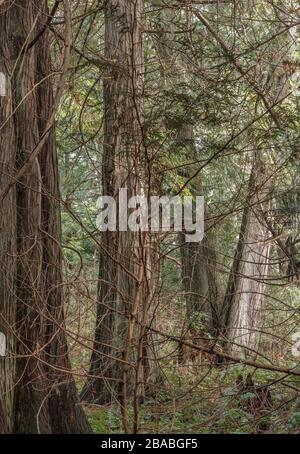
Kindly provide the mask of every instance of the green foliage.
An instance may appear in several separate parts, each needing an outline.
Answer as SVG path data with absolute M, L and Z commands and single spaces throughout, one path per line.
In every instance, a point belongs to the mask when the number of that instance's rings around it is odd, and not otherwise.
M 95 434 L 103 434 L 108 433 L 109 428 L 107 411 L 105 408 L 94 406 L 86 406 L 85 409 L 92 428 Z

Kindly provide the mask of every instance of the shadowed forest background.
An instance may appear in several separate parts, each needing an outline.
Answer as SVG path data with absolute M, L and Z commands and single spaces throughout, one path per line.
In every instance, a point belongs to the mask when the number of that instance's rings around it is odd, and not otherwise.
M 298 0 L 58 0 L 0 0 L 0 70 L 6 82 L 0 98 L 0 331 L 6 338 L 5 356 L 0 356 L 0 433 L 72 434 L 77 433 L 300 433 L 300 188 L 299 90 L 300 76 L 300 8 Z M 204 239 L 200 242 L 186 242 L 187 231 L 133 232 L 100 232 L 96 225 L 99 195 L 117 197 L 120 188 L 126 188 L 129 196 L 205 196 Z

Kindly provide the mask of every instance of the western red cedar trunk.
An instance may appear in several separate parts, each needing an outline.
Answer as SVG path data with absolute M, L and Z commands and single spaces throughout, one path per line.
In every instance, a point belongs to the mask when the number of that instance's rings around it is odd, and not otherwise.
M 276 184 L 276 172 L 272 175 L 269 167 L 271 162 L 267 152 L 263 152 L 250 137 L 250 141 L 253 145 L 254 153 L 252 171 L 249 183 L 249 192 L 243 214 L 239 237 L 229 278 L 223 308 L 225 333 L 228 349 L 242 356 L 247 354 L 256 355 L 260 348 L 260 335 L 263 319 L 263 313 L 265 298 L 266 279 L 268 274 L 271 247 L 269 225 L 267 217 L 272 205 L 271 197 L 272 189 Z M 287 47 L 283 46 L 274 57 L 273 64 L 269 71 L 269 96 L 272 102 L 284 101 L 289 91 L 289 84 L 292 76 L 282 64 L 286 56 L 287 48 L 293 60 L 297 41 L 297 27 L 293 26 L 285 37 Z M 282 252 L 287 255 L 288 248 L 285 247 Z
M 186 318 L 183 335 L 192 337 L 192 341 L 196 344 L 206 346 L 219 335 L 222 326 L 221 313 L 223 299 L 222 298 L 222 291 L 219 273 L 217 269 L 217 256 L 215 246 L 215 241 L 213 234 L 207 221 L 207 207 L 205 207 L 204 213 L 205 217 L 204 222 L 204 236 L 202 242 L 186 242 L 185 233 L 179 233 L 178 240 L 180 245 L 181 261 L 182 266 L 181 271 L 183 289 L 185 293 L 186 311 Z M 179 352 L 179 362 L 188 360 L 190 355 L 195 355 L 194 351 L 189 349 L 181 345 Z M 202 191 L 202 183 L 198 176 L 192 183 L 191 192 L 194 196 L 200 195 Z M 194 139 L 192 133 L 191 136 L 185 138 L 185 147 L 191 148 Z
M 12 430 L 13 422 L 13 387 L 15 380 L 15 360 L 13 354 L 15 347 L 14 327 L 16 310 L 16 284 L 15 280 L 16 268 L 16 191 L 14 186 L 10 192 L 0 205 L 0 331 L 5 334 L 7 351 L 6 357 L 0 357 L 0 433 L 7 433 Z M 0 13 L 0 66 L 6 77 L 6 96 L 0 98 L 0 122 L 1 126 L 0 139 L 1 158 L 0 163 L 0 192 L 12 182 L 16 152 L 15 126 L 12 116 L 13 107 L 12 96 L 12 87 L 8 76 L 13 68 L 13 60 L 9 58 L 10 50 L 6 32 L 4 15 Z M 4 5 L 0 9 L 2 13 Z
M 149 245 L 150 238 L 146 233 L 122 232 L 103 232 L 101 241 L 97 317 L 94 348 L 91 359 L 90 376 L 82 393 L 82 399 L 100 402 L 106 402 L 115 398 L 121 401 L 124 409 L 127 405 L 128 396 L 143 395 L 154 365 L 148 363 L 149 356 L 147 323 L 150 317 L 150 308 L 153 296 L 153 268 Z M 143 134 L 143 104 L 144 64 L 142 28 L 143 0 L 128 2 L 113 0 L 105 2 L 105 35 L 106 57 L 116 63 L 107 69 L 104 79 L 104 136 L 102 170 L 103 174 L 102 178 L 103 194 L 117 198 L 119 188 L 127 188 L 129 197 L 143 194 L 147 196 L 149 188 L 146 184 L 146 169 L 148 169 Z M 129 366 L 130 361 L 135 367 Z
M 19 433 L 81 433 L 91 431 L 86 417 L 78 403 L 76 387 L 71 373 L 64 324 L 64 318 L 61 267 L 59 193 L 57 159 L 54 135 L 55 131 L 53 127 L 46 143 L 31 167 L 9 192 L 4 201 L 18 221 L 15 234 L 15 221 L 11 223 L 11 244 L 16 243 L 17 249 L 13 255 L 7 253 L 9 243 L 8 238 L 1 268 L 14 259 L 10 280 L 16 284 L 5 284 L 4 291 L 12 296 L 4 305 L 11 303 L 10 311 L 16 311 L 16 317 L 7 315 L 7 324 L 15 330 L 15 345 L 12 349 L 12 355 L 16 354 L 16 375 L 11 363 L 8 378 L 4 381 L 6 388 L 13 380 L 15 384 L 8 403 L 4 407 L 5 417 L 9 422 L 8 431 Z M 7 99 L 7 113 L 14 111 L 8 132 L 14 138 L 5 142 L 5 147 L 10 144 L 10 178 L 22 167 L 39 141 L 52 111 L 53 101 L 50 71 L 50 48 L 48 30 L 44 32 L 34 46 L 26 48 L 43 26 L 48 13 L 47 2 L 17 1 L 5 3 L 0 17 L 3 43 L 3 60 L 10 83 Z M 13 411 L 8 407 L 13 405 Z
M 191 334 L 201 342 L 201 339 L 210 336 L 217 336 L 221 327 L 221 320 L 222 292 L 219 274 L 217 268 L 217 256 L 212 232 L 207 221 L 208 213 L 207 206 L 205 206 L 203 223 L 204 227 L 204 236 L 202 242 L 186 242 L 185 233 L 179 233 L 179 239 L 182 267 L 182 280 L 183 288 L 186 293 L 186 316 L 187 326 Z M 183 123 L 178 130 L 178 146 L 183 147 L 185 153 L 198 159 L 195 143 L 193 128 L 192 124 Z M 202 176 L 200 175 L 191 182 L 190 189 L 191 194 L 195 197 L 199 196 L 203 194 L 203 189 Z M 183 176 L 188 177 L 189 173 Z
M 51 428 L 46 397 L 50 385 L 47 381 L 43 362 L 45 358 L 44 349 L 46 312 L 43 299 L 42 261 L 43 257 L 41 234 L 41 208 L 42 188 L 41 171 L 38 159 L 36 159 L 31 167 L 17 184 L 17 289 L 17 310 L 16 329 L 18 338 L 17 347 L 17 369 L 16 380 L 18 384 L 15 393 L 15 420 L 14 431 L 20 433 L 51 433 Z M 14 38 L 10 47 L 10 57 L 15 61 L 15 70 L 12 76 L 13 101 L 15 110 L 14 117 L 16 140 L 16 170 L 20 169 L 24 165 L 39 139 L 39 133 L 37 121 L 37 93 L 35 88 L 36 78 L 36 46 L 22 53 L 22 48 L 25 42 L 34 38 L 33 20 L 35 16 L 34 2 L 25 2 L 18 2 L 10 7 L 4 17 L 10 30 L 7 30 L 7 40 L 13 34 Z
M 41 236 L 43 244 L 42 274 L 44 286 L 44 302 L 49 319 L 46 323 L 45 342 L 47 343 L 46 354 L 48 380 L 51 384 L 51 391 L 49 395 L 49 413 L 52 433 L 86 433 L 91 432 L 87 419 L 81 406 L 78 402 L 77 390 L 71 370 L 65 326 L 63 280 L 62 273 L 61 227 L 60 207 L 59 203 L 60 197 L 58 163 L 55 141 L 55 132 L 54 128 L 42 150 L 39 157 L 42 185 L 41 214 Z M 41 136 L 44 131 L 53 106 L 53 91 L 51 79 L 47 76 L 51 74 L 50 57 L 49 34 L 46 30 L 37 44 L 37 74 L 39 83 L 37 93 L 38 128 Z M 47 1 L 44 1 L 45 11 L 48 12 Z
M 253 162 L 253 166 L 249 184 L 249 193 L 244 209 L 239 238 L 236 248 L 234 260 L 228 282 L 227 290 L 224 302 L 224 315 L 225 333 L 228 349 L 242 356 L 249 354 L 254 354 L 259 350 L 260 332 L 262 324 L 263 311 L 265 295 L 266 280 L 268 273 L 270 246 L 270 233 L 265 219 L 270 209 L 270 185 L 266 176 L 266 167 L 256 152 Z

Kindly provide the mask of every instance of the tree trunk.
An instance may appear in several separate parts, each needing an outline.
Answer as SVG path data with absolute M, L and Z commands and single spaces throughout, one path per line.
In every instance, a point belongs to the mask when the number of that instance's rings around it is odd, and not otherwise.
M 123 410 L 127 408 L 129 395 L 136 402 L 144 397 L 147 386 L 152 378 L 153 364 L 148 365 L 149 351 L 149 334 L 147 326 L 151 316 L 151 305 L 153 301 L 153 282 L 154 276 L 152 256 L 150 249 L 150 235 L 146 232 L 107 231 L 102 233 L 100 259 L 97 316 L 94 347 L 91 358 L 90 376 L 81 394 L 83 399 L 101 403 L 113 400 L 121 401 Z M 147 195 L 150 188 L 150 182 L 147 178 L 145 169 L 149 168 L 146 158 L 143 133 L 143 106 L 144 62 L 142 32 L 141 24 L 143 11 L 143 0 L 128 2 L 119 0 L 105 1 L 105 33 L 106 57 L 116 62 L 115 66 L 110 66 L 104 77 L 104 149 L 102 167 L 102 179 L 103 195 L 115 197 L 119 209 L 118 194 L 120 188 L 127 188 L 128 198 L 137 195 Z
M 4 204 L 9 204 L 9 209 L 16 217 L 18 230 L 14 233 L 14 221 L 10 233 L 10 242 L 17 245 L 17 254 L 13 253 L 14 265 L 11 279 L 15 279 L 15 289 L 11 297 L 11 306 L 16 312 L 15 320 L 11 318 L 9 326 L 14 329 L 16 347 L 11 351 L 16 353 L 16 369 L 14 393 L 9 401 L 14 403 L 12 417 L 7 409 L 5 417 L 11 420 L 9 430 L 18 433 L 77 433 L 90 431 L 87 420 L 78 403 L 75 383 L 70 371 L 64 323 L 61 266 L 59 195 L 57 160 L 53 127 L 38 157 L 4 199 Z M 48 14 L 47 2 L 43 0 L 37 4 L 33 1 L 18 1 L 8 7 L 4 3 L 5 11 L 0 17 L 3 35 L 5 53 L 3 59 L 12 85 L 7 97 L 14 110 L 13 123 L 9 131 L 14 140 L 11 149 L 10 176 L 22 167 L 41 138 L 48 120 L 52 112 L 53 100 L 50 73 L 50 49 L 48 31 L 44 32 L 34 46 L 28 49 L 24 48 L 24 43 L 30 43 L 43 27 Z M 6 284 L 4 290 L 11 293 L 14 287 Z M 7 251 L 3 261 L 12 259 Z
M 247 353 L 254 355 L 258 351 L 259 345 L 263 311 L 264 295 L 268 271 L 270 247 L 270 232 L 264 219 L 270 208 L 270 187 L 266 177 L 265 166 L 256 154 L 249 184 L 249 196 L 243 214 L 239 238 L 229 279 L 223 309 L 226 341 L 229 350 L 244 357 Z
M 263 163 L 263 159 L 260 155 L 254 142 L 255 151 L 252 172 L 249 184 L 249 197 L 243 215 L 239 238 L 225 296 L 223 308 L 225 335 L 229 350 L 233 351 L 242 356 L 248 353 L 256 355 L 259 349 L 260 331 L 262 323 L 265 289 L 268 272 L 270 249 L 270 241 L 271 235 L 268 227 L 269 223 L 266 219 L 266 214 L 271 208 L 270 196 L 271 186 L 276 183 L 267 178 L 267 165 Z M 286 47 L 282 45 L 282 50 L 276 54 L 269 70 L 269 95 L 274 103 L 285 99 L 289 90 L 289 81 L 293 77 L 282 63 L 286 56 Z M 293 25 L 286 36 L 287 46 L 293 59 L 297 41 L 297 27 Z M 285 251 L 289 250 L 285 247 Z
M 7 433 L 11 432 L 13 424 L 13 387 L 15 380 L 15 361 L 14 357 L 15 345 L 14 327 L 16 311 L 16 282 L 15 278 L 16 270 L 16 191 L 14 186 L 10 192 L 0 205 L 0 320 L 0 332 L 6 336 L 6 356 L 0 358 L 0 433 Z M 0 27 L 1 31 L 0 40 L 0 66 L 6 76 L 6 96 L 0 98 L 0 122 L 1 126 L 0 139 L 1 158 L 0 163 L 0 194 L 13 180 L 14 165 L 16 157 L 16 143 L 12 113 L 13 109 L 12 94 L 12 89 L 9 77 L 13 67 L 13 61 L 9 57 L 9 45 L 7 33 L 9 29 L 5 27 L 6 21 L 2 11 L 5 5 L 0 8 Z
M 46 324 L 46 333 L 45 342 L 49 343 L 45 351 L 46 355 L 48 380 L 51 384 L 51 392 L 49 396 L 49 411 L 52 433 L 90 433 L 91 429 L 85 414 L 78 400 L 78 395 L 70 364 L 65 326 L 64 301 L 62 266 L 61 235 L 60 196 L 58 166 L 58 162 L 55 141 L 55 131 L 54 128 L 40 154 L 39 158 L 42 180 L 41 223 L 43 246 L 42 274 L 44 286 L 44 302 L 46 306 L 46 315 L 49 320 Z M 38 87 L 37 93 L 38 125 L 40 137 L 44 131 L 53 106 L 53 91 L 51 81 L 47 76 L 51 73 L 49 39 L 48 33 L 46 31 L 37 45 L 37 66 L 38 82 L 45 79 Z M 47 1 L 44 1 L 46 12 L 47 10 Z
M 212 336 L 217 336 L 221 327 L 221 307 L 222 303 L 221 290 L 221 286 L 216 261 L 217 260 L 212 233 L 209 229 L 209 224 L 206 219 L 208 214 L 206 205 L 204 224 L 205 224 L 204 237 L 201 242 L 186 242 L 184 233 L 180 233 L 179 237 L 182 266 L 182 279 L 183 287 L 186 293 L 186 318 L 189 331 L 192 335 L 200 338 L 208 334 Z M 186 154 L 196 159 L 198 158 L 195 146 L 195 142 L 192 125 L 183 123 L 178 131 L 178 146 L 183 147 Z M 198 196 L 203 194 L 202 183 L 202 177 L 198 176 L 191 182 L 190 189 L 193 196 Z

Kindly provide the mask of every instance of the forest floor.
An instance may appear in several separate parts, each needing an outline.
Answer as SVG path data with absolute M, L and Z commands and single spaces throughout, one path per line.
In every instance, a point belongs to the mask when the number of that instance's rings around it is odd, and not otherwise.
M 300 433 L 300 377 L 286 376 L 281 374 L 236 364 L 213 365 L 205 358 L 196 358 L 196 362 L 179 365 L 177 346 L 170 341 L 161 345 L 163 373 L 165 377 L 164 386 L 157 388 L 155 396 L 144 403 L 141 408 L 141 432 L 158 434 L 179 433 L 195 434 L 224 433 L 232 434 L 247 433 Z M 86 341 L 86 348 L 73 341 L 70 347 L 73 368 L 78 371 L 89 370 L 90 349 L 93 345 L 91 335 L 95 321 L 95 313 L 82 304 L 70 306 L 68 317 L 70 326 L 78 324 L 77 330 Z M 119 405 L 107 405 L 85 404 L 85 409 L 95 433 L 122 433 L 122 421 Z M 174 305 L 170 314 L 166 306 L 161 328 L 162 332 L 174 332 L 180 335 L 178 327 L 183 314 L 179 311 L 174 317 Z M 291 368 L 296 366 L 294 358 L 280 350 L 275 352 L 266 352 L 272 363 Z M 239 381 L 242 376 L 244 381 L 249 374 L 254 387 L 240 389 Z M 77 379 L 79 391 L 85 382 L 78 372 Z M 83 310 L 79 318 L 78 309 Z M 267 390 L 268 396 L 264 394 Z
M 221 368 L 205 365 L 196 367 L 183 367 L 166 371 L 166 383 L 164 388 L 158 391 L 157 396 L 143 404 L 141 411 L 141 432 L 158 434 L 181 433 L 207 434 L 212 433 L 300 433 L 300 403 L 298 399 L 296 390 L 299 384 L 299 379 L 291 379 L 283 381 L 283 377 L 270 372 L 248 370 L 244 367 L 237 365 Z M 85 408 L 95 433 L 121 433 L 122 429 L 120 412 L 117 406 L 86 405 Z M 271 400 L 262 406 L 255 390 L 239 390 L 237 383 L 240 376 L 252 373 L 252 379 L 255 384 L 255 389 L 269 389 Z

